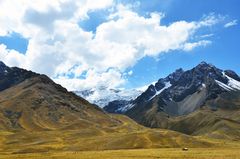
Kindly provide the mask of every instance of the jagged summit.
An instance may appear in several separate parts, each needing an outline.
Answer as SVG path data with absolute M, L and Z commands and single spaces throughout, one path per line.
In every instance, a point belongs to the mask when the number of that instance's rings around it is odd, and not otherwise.
M 31 71 L 28 71 L 20 68 L 14 67 L 10 67 L 6 66 L 3 62 L 0 62 L 0 91 L 4 90 L 10 87 L 18 84 L 22 82 L 28 78 L 37 76 L 38 74 Z
M 222 70 L 211 64 L 204 62 L 202 62 L 195 67 L 186 71 L 179 69 L 164 78 L 159 79 L 156 83 L 149 86 L 148 89 L 135 99 L 126 105 L 121 105 L 122 108 L 115 106 L 119 110 L 123 110 L 122 113 L 124 113 L 136 121 L 146 126 L 154 127 L 169 128 L 183 132 L 187 131 L 185 126 L 182 131 L 181 126 L 175 125 L 175 117 L 181 117 L 184 121 L 196 116 L 192 114 L 197 114 L 198 116 L 202 116 L 201 109 L 209 109 L 213 111 L 226 110 L 239 109 L 240 82 L 240 78 L 233 70 Z M 105 110 L 111 109 L 110 107 L 106 107 Z M 193 126 L 190 122 L 188 126 Z M 181 125 L 184 123 L 179 123 L 177 124 Z M 197 124 L 199 122 L 193 121 Z M 173 125 L 170 124 L 172 121 Z
M 129 115 L 133 114 L 138 111 L 146 111 L 154 102 L 157 106 L 157 112 L 163 112 L 169 115 L 174 116 L 179 116 L 188 114 L 197 110 L 208 100 L 215 99 L 222 93 L 230 91 L 236 91 L 240 90 L 240 78 L 234 71 L 228 70 L 224 71 L 218 68 L 213 65 L 203 61 L 195 67 L 189 70 L 185 71 L 181 68 L 170 74 L 166 78 L 162 78 L 158 80 L 155 84 L 151 84 L 145 92 L 144 92 L 133 101 L 122 107 L 129 108 L 127 109 L 122 109 Z M 104 109 L 106 110 L 110 109 L 109 106 Z
M 6 66 L 1 60 L 0 62 L 0 67 L 5 66 L 6 68 Z
M 1 61 L 0 62 L 0 74 L 5 73 L 8 71 L 8 67 Z
M 200 66 L 215 66 L 210 63 L 207 63 L 206 61 L 202 61 L 197 65 Z

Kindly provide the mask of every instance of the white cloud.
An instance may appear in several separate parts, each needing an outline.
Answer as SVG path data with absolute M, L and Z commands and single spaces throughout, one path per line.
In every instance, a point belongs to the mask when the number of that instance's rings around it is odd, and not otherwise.
M 30 0 L 20 0 L 8 1 L 6 0 L 1 2 L 0 11 L 0 35 L 7 35 L 11 32 L 16 32 L 29 39 L 29 43 L 26 54 L 21 54 L 16 51 L 6 49 L 6 46 L 0 44 L 0 60 L 11 66 L 18 66 L 49 75 L 56 81 L 71 90 L 77 90 L 94 87 L 102 86 L 115 88 L 125 83 L 125 79 L 123 75 L 126 69 L 133 66 L 142 58 L 146 56 L 156 57 L 163 53 L 173 50 L 180 50 L 189 51 L 196 47 L 205 46 L 211 42 L 204 39 L 200 41 L 191 42 L 192 38 L 200 28 L 216 25 L 222 18 L 211 14 L 208 16 L 204 16 L 201 20 L 189 22 L 185 21 L 180 21 L 174 22 L 169 25 L 162 25 L 161 20 L 165 14 L 154 12 L 147 17 L 143 17 L 130 9 L 132 8 L 121 5 L 113 6 L 116 4 L 111 0 L 104 0 L 100 2 L 97 0 L 83 0 L 79 1 L 67 0 L 37 1 L 34 3 Z M 113 8 L 108 20 L 100 25 L 96 28 L 96 33 L 84 31 L 78 24 L 81 20 L 88 18 L 88 12 L 100 9 L 108 9 Z M 83 78 L 78 78 L 85 74 Z M 71 74 L 75 75 L 70 78 Z M 129 72 L 129 75 L 133 73 Z
M 212 41 L 205 40 L 200 41 L 191 43 L 185 43 L 183 46 L 183 50 L 186 51 L 190 51 L 197 47 L 204 46 L 204 47 L 212 43 L 210 42 Z
M 131 69 L 128 73 L 129 77 L 130 76 L 134 73 L 133 72 Z
M 196 25 L 199 27 L 208 26 L 212 26 L 225 20 L 226 18 L 226 17 L 221 15 L 217 15 L 214 13 L 210 13 L 209 15 L 205 15 L 203 16 L 201 21 Z
M 7 48 L 4 44 L 0 44 L 0 60 L 2 60 L 6 63 L 10 65 L 8 66 L 17 66 L 21 65 L 22 61 L 24 64 L 25 56 L 22 54 L 21 54 L 18 52 L 14 50 L 11 50 L 7 49 Z
M 202 38 L 208 38 L 214 36 L 214 34 L 205 34 L 198 37 Z
M 114 88 L 120 85 L 125 83 L 125 80 L 122 76 L 121 72 L 118 71 L 114 69 L 107 70 L 109 71 L 99 73 L 94 70 L 89 70 L 86 75 L 86 78 L 84 79 L 75 78 L 71 79 L 65 76 L 59 77 L 56 79 L 54 80 L 58 83 L 61 83 L 62 85 L 70 90 L 76 90 L 76 88 L 87 89 L 98 87 L 110 88 Z
M 237 25 L 237 20 L 233 20 L 233 21 L 227 23 L 223 26 L 226 28 Z

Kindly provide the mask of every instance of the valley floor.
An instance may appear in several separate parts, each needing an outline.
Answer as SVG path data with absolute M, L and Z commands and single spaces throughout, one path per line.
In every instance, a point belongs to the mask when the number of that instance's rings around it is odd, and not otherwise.
M 170 130 L 160 129 L 150 129 L 139 125 L 127 117 L 125 116 L 118 115 L 113 116 L 119 123 L 118 125 L 114 125 L 111 127 L 89 127 L 78 129 L 81 125 L 75 125 L 70 128 L 55 130 L 42 131 L 16 130 L 14 131 L 0 130 L 0 159 L 80 159 L 155 159 L 159 158 L 170 159 L 179 159 L 183 158 L 192 159 L 240 159 L 240 144 L 239 139 L 234 140 L 224 139 L 217 139 L 209 138 L 206 136 L 191 136 Z M 182 151 L 183 146 L 190 149 L 187 151 Z M 78 128 L 74 130 L 75 126 Z
M 30 158 L 39 159 L 44 159 L 48 158 L 55 159 L 111 159 L 156 159 L 160 158 L 169 159 L 239 159 L 240 157 L 240 152 L 238 148 L 210 148 L 212 149 L 204 148 L 191 148 L 187 151 L 182 151 L 182 149 L 178 148 L 163 148 L 159 149 L 147 149 L 125 150 L 116 150 L 94 151 L 90 151 L 68 152 L 45 153 L 14 154 L 10 155 L 1 155 L 0 153 L 0 158 L 9 159 L 32 159 Z

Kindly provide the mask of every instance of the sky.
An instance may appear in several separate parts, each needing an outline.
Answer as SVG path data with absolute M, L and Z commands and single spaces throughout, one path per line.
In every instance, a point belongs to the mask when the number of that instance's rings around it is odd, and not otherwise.
M 231 69 L 240 74 L 240 47 L 239 43 L 240 39 L 240 29 L 239 25 L 240 17 L 240 0 L 138 0 L 53 0 L 49 1 L 29 0 L 0 0 L 0 60 L 10 66 L 15 66 L 23 68 L 47 75 L 55 81 L 70 90 L 83 90 L 93 88 L 120 88 L 124 89 L 137 88 L 151 83 L 169 74 L 179 68 L 190 69 L 202 61 L 206 61 L 222 69 Z

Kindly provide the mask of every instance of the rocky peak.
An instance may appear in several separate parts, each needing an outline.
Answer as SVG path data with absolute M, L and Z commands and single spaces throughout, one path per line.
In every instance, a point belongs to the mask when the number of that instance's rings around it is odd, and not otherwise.
M 0 67 L 6 67 L 6 66 L 1 60 L 0 63 Z
M 223 74 L 223 70 L 217 68 L 213 65 L 205 62 L 202 62 L 195 67 L 194 68 L 183 73 L 182 74 L 179 79 L 176 80 L 176 84 L 184 86 L 192 84 L 201 86 L 201 84 L 207 82 L 205 81 L 216 80 L 223 82 L 225 85 L 228 81 L 228 80 Z
M 2 62 L 0 62 L 0 91 L 4 90 L 14 85 L 18 84 L 27 79 L 34 76 L 36 76 L 39 74 L 33 73 L 33 72 L 22 69 L 15 67 L 11 67 L 11 68 L 7 66 Z
M 0 73 L 5 73 L 6 72 L 8 67 L 1 61 L 0 62 Z
M 156 90 L 154 85 L 152 84 L 151 84 L 146 91 L 139 96 L 136 100 L 137 103 L 143 103 L 147 102 L 150 98 L 156 94 Z
M 135 108 L 139 105 L 143 105 L 142 103 L 146 103 L 145 105 L 149 104 L 149 102 L 156 98 L 159 106 L 160 110 L 164 111 L 169 114 L 176 115 L 176 116 L 185 114 L 190 113 L 197 109 L 207 100 L 216 98 L 220 94 L 232 90 L 239 90 L 239 84 L 231 80 L 230 78 L 234 79 L 238 81 L 240 78 L 235 72 L 228 70 L 223 73 L 223 70 L 219 69 L 213 65 L 205 62 L 202 62 L 192 69 L 191 70 L 183 71 L 183 69 L 178 69 L 165 78 L 160 78 L 155 85 L 150 85 L 148 89 L 140 96 L 136 99 L 136 103 L 140 103 L 142 104 L 136 104 Z M 193 101 L 196 103 L 192 103 Z M 190 103 L 192 104 L 188 105 Z
M 184 72 L 185 71 L 181 68 L 178 69 L 174 72 L 169 75 L 168 75 L 166 79 L 169 81 L 170 81 L 170 83 L 174 85 L 179 79 Z
M 210 73 L 215 73 L 219 71 L 220 73 L 223 71 L 217 68 L 213 65 L 205 62 L 202 62 L 194 68 L 192 69 L 195 71 L 200 72 L 206 75 Z
M 136 109 L 141 109 L 145 110 L 145 106 L 147 107 L 156 101 L 155 105 L 158 105 L 158 111 L 163 111 L 168 114 L 176 116 L 187 114 L 192 112 L 198 109 L 202 106 L 205 101 L 215 99 L 222 93 L 230 91 L 235 91 L 240 90 L 240 78 L 234 71 L 228 70 L 224 71 L 218 68 L 211 64 L 204 62 L 202 62 L 195 67 L 189 70 L 185 71 L 181 68 L 170 74 L 165 78 L 161 78 L 154 84 L 149 85 L 148 89 L 139 96 L 134 100 L 129 102 L 128 106 L 130 103 L 131 107 L 124 106 L 124 102 L 118 103 L 111 103 L 112 105 L 108 107 L 109 111 L 114 104 L 114 108 L 121 111 L 121 107 L 130 108 L 126 111 L 132 112 Z
M 230 70 L 225 70 L 224 73 L 228 76 L 240 82 L 240 78 L 234 71 Z

